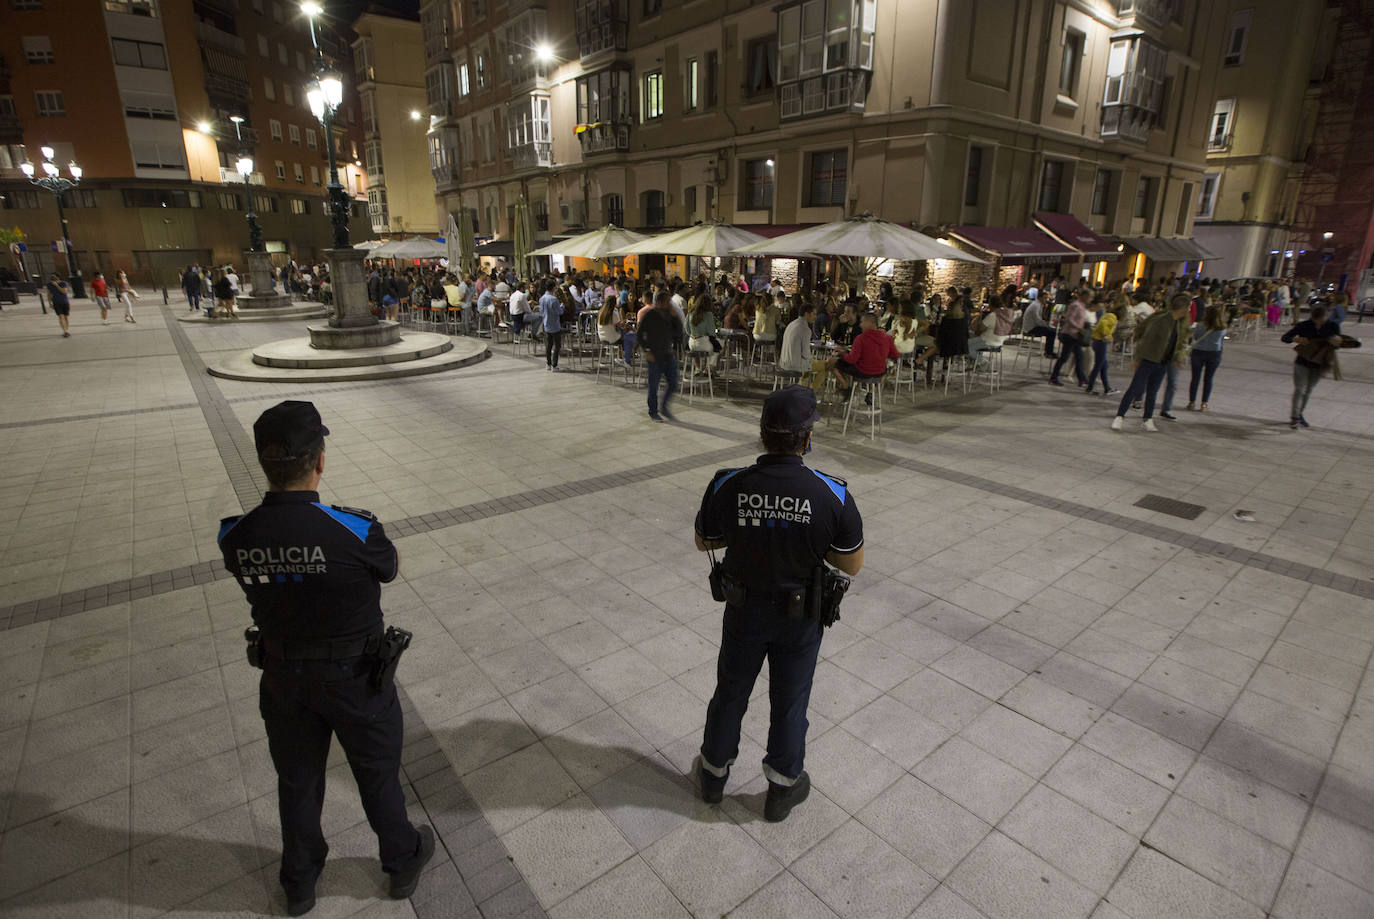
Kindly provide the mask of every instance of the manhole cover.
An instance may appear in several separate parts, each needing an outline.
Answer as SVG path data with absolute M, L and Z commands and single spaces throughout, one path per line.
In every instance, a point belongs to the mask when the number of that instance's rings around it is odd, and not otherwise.
M 1196 519 L 1206 509 L 1204 506 L 1196 505 L 1159 495 L 1147 494 L 1133 504 L 1135 506 L 1188 520 Z

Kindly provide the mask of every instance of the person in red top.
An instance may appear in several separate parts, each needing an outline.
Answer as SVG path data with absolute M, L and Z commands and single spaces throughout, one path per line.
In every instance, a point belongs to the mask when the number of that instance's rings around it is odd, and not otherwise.
M 90 285 L 91 293 L 100 309 L 102 324 L 108 325 L 109 297 L 107 284 L 101 272 L 97 271 Z
M 834 374 L 842 391 L 847 391 L 851 385 L 851 376 L 879 376 L 885 372 L 888 360 L 898 361 L 901 357 L 891 337 L 877 327 L 877 321 L 873 312 L 865 312 L 860 319 L 860 334 L 856 336 L 849 350 L 845 353 L 829 361 L 830 372 Z

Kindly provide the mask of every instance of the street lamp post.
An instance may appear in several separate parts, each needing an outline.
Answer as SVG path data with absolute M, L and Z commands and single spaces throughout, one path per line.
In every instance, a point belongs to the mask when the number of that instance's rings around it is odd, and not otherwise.
M 67 166 L 71 178 L 60 177 L 60 168 L 53 160 L 56 151 L 50 146 L 40 147 L 44 159 L 41 165 L 44 175 L 40 177 L 36 175 L 37 170 L 33 162 L 27 161 L 20 165 L 21 170 L 33 185 L 43 188 L 53 194 L 55 198 L 62 235 L 63 250 L 68 263 L 70 288 L 74 297 L 81 298 L 85 296 L 83 284 L 77 260 L 71 244 L 68 223 L 63 206 L 63 197 L 67 191 L 79 185 L 82 177 L 82 168 L 73 160 Z
M 234 123 L 241 153 L 236 162 L 236 170 L 243 178 L 245 193 L 246 219 L 250 235 L 250 251 L 258 252 L 265 250 L 265 245 L 253 206 L 250 179 L 254 166 L 254 161 L 243 145 L 241 126 L 245 119 L 241 116 L 235 115 L 229 118 Z
M 307 96 L 313 114 L 323 124 L 328 157 L 329 177 L 328 191 L 333 237 L 333 248 L 344 249 L 350 246 L 348 202 L 339 178 L 333 131 L 334 118 L 342 99 L 342 82 L 338 74 L 329 70 L 322 70 L 308 89 Z
M 319 349 L 342 349 L 384 346 L 400 342 L 400 326 L 397 322 L 380 320 L 371 311 L 363 268 L 364 251 L 351 248 L 348 223 L 350 204 L 339 178 L 334 132 L 335 115 L 342 101 L 343 88 L 341 76 L 328 67 L 318 41 L 314 18 L 324 13 L 320 3 L 308 0 L 299 8 L 309 18 L 317 65 L 316 76 L 307 91 L 307 99 L 312 112 L 323 126 L 329 167 L 328 197 L 333 236 L 333 247 L 327 251 L 335 308 L 327 326 L 309 326 L 312 347 Z

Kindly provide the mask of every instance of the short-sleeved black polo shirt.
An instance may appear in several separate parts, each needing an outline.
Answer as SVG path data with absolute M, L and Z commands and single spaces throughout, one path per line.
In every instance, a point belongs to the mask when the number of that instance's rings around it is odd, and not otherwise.
M 380 584 L 393 580 L 398 572 L 398 555 L 380 523 L 369 512 L 321 504 L 315 491 L 267 492 L 261 505 L 244 515 L 223 519 L 218 539 L 226 568 L 236 578 L 251 604 L 253 621 L 268 635 L 281 640 L 322 641 L 366 637 L 381 630 Z
M 863 544 L 862 520 L 845 480 L 806 467 L 800 456 L 765 454 L 751 468 L 718 470 L 707 488 L 694 527 L 703 541 L 725 542 L 724 572 L 754 592 L 785 591 L 809 585 L 811 573 L 829 550 L 843 554 L 857 551 Z

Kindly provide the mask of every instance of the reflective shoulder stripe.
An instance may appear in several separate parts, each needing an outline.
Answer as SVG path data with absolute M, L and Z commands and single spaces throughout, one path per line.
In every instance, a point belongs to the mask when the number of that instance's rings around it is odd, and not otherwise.
M 713 483 L 713 493 L 718 492 L 723 485 L 730 479 L 745 469 L 735 469 L 729 471 L 722 475 L 718 474 L 718 478 Z
M 843 506 L 847 493 L 847 483 L 842 479 L 811 469 L 810 471 L 826 485 Z
M 222 519 L 220 528 L 217 537 L 217 543 L 222 542 L 232 528 L 243 519 L 243 515 L 227 517 Z
M 314 502 L 313 505 L 347 529 L 362 542 L 366 542 L 370 528 L 373 520 L 353 514 L 338 510 L 333 507 Z

